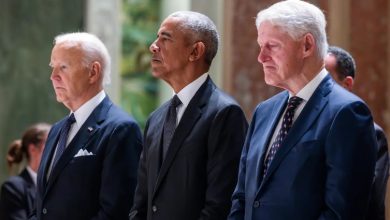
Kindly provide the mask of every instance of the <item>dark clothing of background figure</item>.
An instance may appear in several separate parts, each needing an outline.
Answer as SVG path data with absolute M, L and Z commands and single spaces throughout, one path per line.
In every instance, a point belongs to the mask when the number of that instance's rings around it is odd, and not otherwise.
M 69 144 L 52 170 L 47 181 L 48 169 L 59 138 L 60 130 L 66 118 L 55 124 L 49 133 L 38 172 L 37 213 L 38 220 L 85 220 L 89 219 L 100 220 L 126 219 L 131 207 L 136 185 L 137 171 L 142 140 L 140 129 L 134 120 L 110 101 L 106 96 L 103 101 L 96 107 Z M 80 150 L 86 150 L 94 155 L 74 157 Z
M 161 141 L 163 126 L 169 106 L 169 101 L 152 113 L 148 120 L 144 135 L 144 148 L 141 158 L 137 187 L 130 219 L 166 220 L 225 219 L 231 206 L 231 196 L 236 182 L 240 153 L 243 145 L 248 124 L 242 110 L 234 100 L 216 87 L 209 77 L 191 100 L 177 126 L 165 159 L 160 168 Z
M 36 194 L 36 188 L 30 175 L 26 168 L 17 176 L 13 176 L 6 180 L 3 184 L 1 188 L 0 205 L 0 220 L 26 220 L 31 213 L 34 208 L 34 202 Z
M 233 195 L 233 202 L 229 220 L 255 220 L 259 219 L 276 220 L 351 219 L 363 219 L 366 213 L 374 173 L 376 150 L 376 142 L 372 117 L 368 108 L 361 99 L 337 85 L 328 74 L 318 86 L 306 104 L 290 130 L 276 154 L 265 176 L 260 175 L 270 139 L 287 102 L 289 95 L 287 91 L 282 92 L 259 104 L 255 111 L 241 156 L 240 169 L 237 186 Z
M 376 164 L 375 171 L 375 178 L 372 192 L 367 215 L 367 220 L 385 220 L 385 199 L 387 186 L 387 182 L 389 174 L 389 156 L 387 139 L 383 130 L 379 125 L 375 124 L 374 123 L 376 136 L 378 144 Z

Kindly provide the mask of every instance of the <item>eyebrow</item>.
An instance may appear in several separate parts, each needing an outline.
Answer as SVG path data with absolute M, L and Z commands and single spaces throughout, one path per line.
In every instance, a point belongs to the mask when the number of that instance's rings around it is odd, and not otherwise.
M 171 33 L 164 31 L 162 32 L 158 35 L 164 36 L 169 38 L 173 38 L 172 37 Z

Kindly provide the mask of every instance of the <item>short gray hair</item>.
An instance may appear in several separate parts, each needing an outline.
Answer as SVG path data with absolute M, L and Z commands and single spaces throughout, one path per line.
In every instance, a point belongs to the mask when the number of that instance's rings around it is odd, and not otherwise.
M 94 35 L 89 33 L 83 32 L 77 32 L 75 33 L 68 33 L 59 35 L 55 37 L 54 42 L 55 45 L 59 44 L 63 44 L 70 47 L 79 46 L 83 51 L 85 55 L 82 60 L 82 64 L 87 67 L 93 62 L 97 61 L 101 64 L 103 72 L 103 77 L 102 84 L 103 86 L 108 85 L 111 81 L 110 75 L 111 67 L 111 60 L 110 56 L 106 47 L 100 39 Z
M 297 40 L 304 35 L 308 33 L 312 34 L 316 42 L 318 55 L 320 59 L 324 59 L 327 53 L 328 46 L 325 27 L 326 27 L 326 22 L 324 14 L 319 8 L 312 4 L 301 0 L 286 0 L 274 4 L 268 8 L 261 11 L 257 14 L 256 21 L 256 26 L 258 29 L 262 22 L 267 21 L 276 26 L 280 27 L 284 31 L 285 31 L 295 40 Z
M 189 11 L 179 11 L 171 14 L 167 17 L 172 17 L 179 18 L 181 21 L 179 28 L 180 28 L 184 31 L 190 31 L 189 36 L 192 41 L 200 41 L 204 43 L 206 47 L 205 54 L 205 60 L 208 65 L 211 65 L 212 61 L 216 54 L 218 49 L 219 40 L 219 36 L 215 25 L 210 18 L 203 14 L 197 12 Z

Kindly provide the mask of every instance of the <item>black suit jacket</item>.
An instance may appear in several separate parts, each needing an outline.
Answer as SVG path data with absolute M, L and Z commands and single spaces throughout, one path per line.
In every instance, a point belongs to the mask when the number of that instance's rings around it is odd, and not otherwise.
M 165 159 L 160 168 L 161 141 L 163 126 L 168 109 L 169 103 L 166 103 L 152 113 L 148 120 L 144 135 L 144 148 L 141 158 L 137 187 L 130 219 L 186 220 L 199 219 L 226 219 L 231 204 L 230 197 L 236 182 L 240 154 L 248 125 L 243 112 L 236 102 L 217 88 L 209 77 L 193 97 L 186 109 L 175 131 Z
M 389 174 L 389 156 L 387 139 L 383 130 L 379 125 L 375 124 L 375 131 L 378 144 L 377 152 L 377 156 L 375 170 L 375 177 L 369 205 L 368 214 L 366 220 L 385 220 L 385 198 L 387 186 L 387 182 Z
M 26 220 L 31 213 L 34 207 L 34 203 L 36 192 L 36 188 L 30 175 L 26 168 L 17 176 L 11 177 L 4 182 L 1 188 L 0 205 L 0 220 Z
M 38 173 L 37 214 L 38 219 L 58 220 L 119 219 L 126 219 L 131 207 L 135 188 L 139 157 L 141 150 L 142 137 L 139 127 L 133 119 L 117 107 L 106 97 L 94 110 L 69 144 L 53 168 L 47 181 L 47 174 L 51 159 L 57 144 L 61 127 L 66 119 L 62 120 L 54 125 L 49 133 Z M 80 151 L 86 150 L 94 155 L 74 157 Z

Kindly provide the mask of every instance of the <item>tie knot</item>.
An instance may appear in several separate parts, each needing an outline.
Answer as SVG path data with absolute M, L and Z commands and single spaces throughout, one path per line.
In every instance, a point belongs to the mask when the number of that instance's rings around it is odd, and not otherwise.
M 289 100 L 288 103 L 288 107 L 286 108 L 290 109 L 294 109 L 298 107 L 296 106 L 300 106 L 298 105 L 304 100 L 301 98 L 296 96 L 292 96 Z
M 76 120 L 73 113 L 72 114 L 68 116 L 67 121 L 68 124 L 74 124 L 72 123 L 76 122 Z
M 182 104 L 182 103 L 178 97 L 177 95 L 174 95 L 172 99 L 171 98 L 171 102 L 170 105 L 176 108 L 178 106 L 181 104 Z

